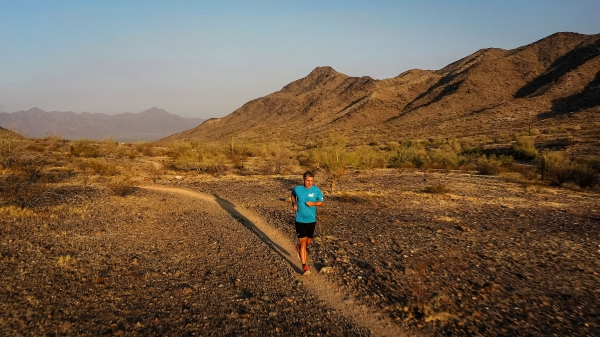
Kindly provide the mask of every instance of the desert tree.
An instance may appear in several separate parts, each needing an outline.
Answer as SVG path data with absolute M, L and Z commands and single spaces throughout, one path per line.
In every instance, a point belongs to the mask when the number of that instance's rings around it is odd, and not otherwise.
M 336 132 L 332 132 L 322 139 L 322 140 L 317 148 L 312 149 L 309 158 L 315 165 L 317 169 L 320 169 L 326 172 L 330 185 L 330 192 L 335 193 L 336 186 L 342 177 L 347 174 L 349 169 L 356 166 L 358 158 L 355 153 L 347 152 L 346 147 L 347 140 L 343 133 Z

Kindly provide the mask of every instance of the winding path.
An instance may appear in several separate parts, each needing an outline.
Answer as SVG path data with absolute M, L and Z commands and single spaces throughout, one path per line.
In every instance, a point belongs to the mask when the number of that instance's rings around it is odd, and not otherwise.
M 139 186 L 145 189 L 180 194 L 210 202 L 218 205 L 238 220 L 283 259 L 287 262 L 296 273 L 298 279 L 302 281 L 309 291 L 324 301 L 344 316 L 350 319 L 360 326 L 367 328 L 379 336 L 405 336 L 406 334 L 393 322 L 385 315 L 367 306 L 355 304 L 353 300 L 349 298 L 334 284 L 321 275 L 314 273 L 308 277 L 301 276 L 300 260 L 296 253 L 294 244 L 282 233 L 278 229 L 274 228 L 258 215 L 250 210 L 218 197 L 185 189 L 153 186 Z

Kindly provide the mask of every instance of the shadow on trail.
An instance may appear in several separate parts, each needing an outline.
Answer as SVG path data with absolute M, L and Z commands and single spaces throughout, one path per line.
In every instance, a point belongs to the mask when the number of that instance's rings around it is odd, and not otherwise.
M 250 220 L 245 216 L 239 212 L 234 204 L 226 200 L 221 198 L 217 195 L 213 194 L 218 205 L 235 218 L 238 222 L 251 231 L 264 243 L 288 263 L 298 274 L 302 274 L 301 269 L 292 261 L 290 257 L 290 253 L 278 244 L 271 240 L 271 238 L 262 231 Z

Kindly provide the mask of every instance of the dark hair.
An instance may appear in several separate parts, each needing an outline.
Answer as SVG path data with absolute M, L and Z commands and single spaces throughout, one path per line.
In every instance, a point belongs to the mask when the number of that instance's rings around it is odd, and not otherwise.
M 310 177 L 314 178 L 314 174 L 310 171 L 306 171 L 303 175 L 303 179 L 307 179 L 305 178 Z

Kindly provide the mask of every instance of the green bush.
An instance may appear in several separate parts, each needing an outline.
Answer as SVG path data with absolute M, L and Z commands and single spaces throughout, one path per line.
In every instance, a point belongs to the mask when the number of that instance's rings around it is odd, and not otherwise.
M 517 136 L 515 143 L 513 146 L 513 151 L 515 158 L 527 160 L 534 159 L 538 156 L 538 152 L 534 145 L 533 138 L 526 136 Z
M 392 153 L 389 162 L 390 167 L 400 168 L 413 167 L 420 167 L 429 160 L 427 152 L 425 148 L 421 143 L 415 142 L 407 142 L 400 144 L 396 149 L 392 149 Z
M 429 158 L 429 166 L 433 168 L 450 169 L 459 167 L 462 161 L 458 154 L 454 150 L 450 145 L 444 145 L 437 149 L 432 149 L 427 151 Z
M 550 152 L 546 154 L 546 164 L 548 176 L 553 184 L 560 185 L 571 183 L 575 184 L 580 187 L 593 187 L 600 184 L 600 179 L 598 172 L 584 163 L 571 160 L 565 157 L 563 153 L 557 152 Z

